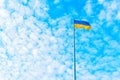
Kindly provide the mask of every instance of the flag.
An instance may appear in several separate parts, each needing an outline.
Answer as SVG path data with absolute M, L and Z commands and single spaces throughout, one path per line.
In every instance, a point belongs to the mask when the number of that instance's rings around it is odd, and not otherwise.
M 77 28 L 82 28 L 88 30 L 92 29 L 91 28 L 90 24 L 87 22 L 86 21 L 74 20 L 74 27 Z

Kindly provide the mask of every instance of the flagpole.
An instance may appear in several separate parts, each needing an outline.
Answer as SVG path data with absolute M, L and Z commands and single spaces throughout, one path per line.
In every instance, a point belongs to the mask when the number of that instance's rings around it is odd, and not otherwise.
M 75 26 L 74 29 L 74 52 L 73 56 L 74 66 L 74 80 L 76 80 L 76 60 L 75 47 Z

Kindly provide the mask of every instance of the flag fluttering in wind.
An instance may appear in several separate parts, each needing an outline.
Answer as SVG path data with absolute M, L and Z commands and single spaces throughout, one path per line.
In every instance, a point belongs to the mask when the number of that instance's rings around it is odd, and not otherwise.
M 74 27 L 77 28 L 82 28 L 88 30 L 92 29 L 91 28 L 90 24 L 87 22 L 86 21 L 74 20 Z

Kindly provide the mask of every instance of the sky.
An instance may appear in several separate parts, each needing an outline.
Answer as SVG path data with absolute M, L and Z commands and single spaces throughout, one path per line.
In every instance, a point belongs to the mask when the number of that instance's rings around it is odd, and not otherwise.
M 75 38 L 76 68 L 76 75 L 77 80 L 119 80 L 120 78 L 120 21 L 119 23 L 120 17 L 120 0 L 0 0 L 0 80 L 73 80 L 73 68 L 74 68 L 73 64 L 74 42 L 74 37 L 73 33 L 74 27 L 73 25 L 74 19 L 84 20 L 90 23 L 92 27 L 90 31 L 82 29 L 75 29 Z

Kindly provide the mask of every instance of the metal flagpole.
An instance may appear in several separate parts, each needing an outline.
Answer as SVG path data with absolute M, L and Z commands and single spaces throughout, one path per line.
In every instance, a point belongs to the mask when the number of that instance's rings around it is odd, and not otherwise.
M 73 31 L 74 35 L 74 50 L 73 59 L 74 65 L 73 63 L 74 71 L 74 80 L 76 80 L 77 75 L 76 74 L 76 55 L 75 51 L 76 53 L 75 48 L 75 27 L 74 25 L 74 33 Z M 87 30 L 90 30 L 91 28 L 90 24 L 88 22 L 82 21 L 77 21 L 79 25 L 79 22 L 86 23 L 88 26 L 89 27 L 82 27 Z M 79 26 L 78 26 L 76 26 L 78 28 L 83 28 Z M 75 24 L 75 21 L 74 22 Z M 81 24 L 82 23 L 80 23 L 80 24 Z M 85 26 L 86 26 L 86 25 L 85 24 Z
M 73 56 L 74 66 L 74 80 L 76 80 L 76 60 L 75 47 L 75 26 L 74 29 L 74 52 Z

